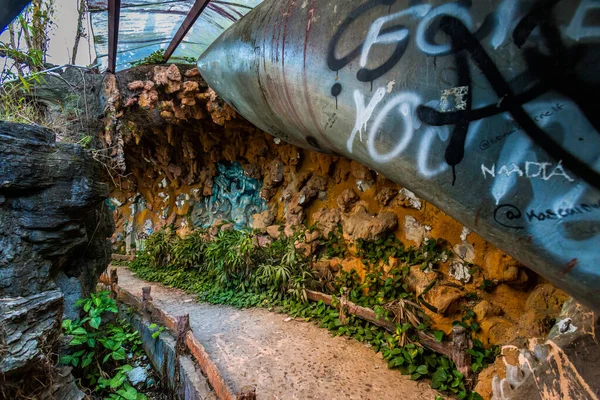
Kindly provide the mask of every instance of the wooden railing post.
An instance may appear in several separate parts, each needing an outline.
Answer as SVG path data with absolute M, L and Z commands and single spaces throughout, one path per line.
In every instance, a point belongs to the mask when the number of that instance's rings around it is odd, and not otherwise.
M 243 386 L 241 390 L 236 397 L 237 399 L 238 400 L 256 400 L 256 388 L 253 386 Z
M 453 328 L 453 335 L 452 342 L 448 343 L 446 342 L 440 343 L 430 334 L 422 331 L 418 331 L 419 341 L 422 345 L 432 350 L 448 357 L 454 361 L 458 370 L 465 375 L 467 381 L 471 376 L 471 357 L 465 350 L 472 348 L 472 341 L 469 334 L 464 327 L 458 325 Z M 383 328 L 392 333 L 396 331 L 396 326 L 394 322 L 388 321 L 384 318 L 378 318 L 373 309 L 360 306 L 348 300 L 348 291 L 340 297 L 340 320 L 343 324 L 346 318 L 350 315 L 354 315 L 360 318 Z M 322 301 L 329 306 L 333 306 L 334 302 L 332 296 L 317 291 L 306 290 L 308 299 L 312 301 Z
M 191 330 L 190 325 L 189 318 L 189 314 L 184 315 L 176 317 L 176 355 L 178 356 L 185 353 L 187 348 L 186 341 L 186 336 L 187 332 Z
M 110 271 L 109 280 L 111 286 L 113 285 L 117 285 L 118 283 L 118 277 L 117 270 L 116 268 L 112 268 Z
M 470 379 L 471 371 L 471 356 L 465 351 L 472 347 L 472 341 L 467 331 L 463 326 L 455 325 L 452 330 L 451 354 L 450 358 L 454 361 L 458 370 L 464 375 L 467 380 Z
M 142 311 L 146 313 L 150 313 L 151 312 L 150 307 L 152 301 L 151 292 L 151 287 L 147 286 L 142 288 Z
M 347 319 L 346 313 L 348 310 L 348 300 L 347 296 L 349 295 L 349 290 L 346 288 L 344 288 L 344 291 L 340 298 L 339 318 L 340 322 L 344 325 L 346 325 L 346 317 Z

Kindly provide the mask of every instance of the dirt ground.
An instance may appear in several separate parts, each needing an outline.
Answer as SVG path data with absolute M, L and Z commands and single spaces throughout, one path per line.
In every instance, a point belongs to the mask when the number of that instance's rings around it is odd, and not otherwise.
M 259 400 L 324 399 L 328 400 L 367 399 L 408 399 L 434 399 L 437 393 L 429 387 L 429 382 L 416 382 L 396 371 L 389 370 L 379 354 L 358 341 L 341 337 L 331 337 L 327 330 L 319 328 L 313 324 L 294 320 L 286 321 L 288 316 L 261 309 L 239 309 L 196 302 L 193 297 L 180 290 L 165 287 L 159 284 L 150 284 L 153 302 L 160 308 L 173 316 L 189 313 L 191 326 L 195 335 L 203 345 L 231 387 L 236 391 L 247 385 L 255 385 Z M 127 268 L 118 267 L 119 285 L 141 297 L 142 287 L 149 284 L 137 278 Z

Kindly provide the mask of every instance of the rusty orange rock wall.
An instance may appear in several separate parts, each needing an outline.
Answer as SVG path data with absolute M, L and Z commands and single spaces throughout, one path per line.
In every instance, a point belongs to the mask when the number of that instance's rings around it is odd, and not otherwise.
M 115 128 L 109 143 L 123 142 L 122 154 L 113 151 L 112 164 L 124 157 L 127 170 L 113 175 L 112 199 L 117 230 L 113 239 L 116 252 L 126 252 L 125 238 L 142 239 L 150 232 L 166 225 L 173 225 L 182 236 L 191 230 L 190 211 L 195 203 L 212 194 L 217 162 L 239 162 L 247 175 L 263 182 L 261 195 L 268 204 L 268 211 L 254 217 L 254 228 L 271 233 L 280 229 L 289 234 L 300 224 L 313 225 L 325 233 L 338 223 L 343 227 L 345 240 L 351 242 L 358 237 L 364 238 L 391 230 L 407 247 L 420 245 L 429 238 L 444 239 L 455 255 L 438 264 L 434 272 L 425 272 L 416 266 L 411 269 L 410 286 L 419 293 L 434 279 L 438 282 L 425 296 L 428 302 L 438 308 L 439 314 L 429 313 L 437 328 L 449 332 L 453 321 L 459 320 L 467 310 L 474 310 L 481 330 L 477 335 L 484 344 L 523 345 L 527 338 L 545 336 L 567 297 L 560 291 L 432 205 L 418 198 L 414 194 L 359 164 L 340 157 L 307 151 L 279 141 L 251 125 L 215 95 L 193 68 L 172 66 L 140 67 L 117 75 L 119 100 L 112 116 Z M 345 258 L 332 261 L 347 270 L 353 268 L 364 277 L 365 266 L 349 252 Z M 496 286 L 490 291 L 481 290 L 484 280 Z

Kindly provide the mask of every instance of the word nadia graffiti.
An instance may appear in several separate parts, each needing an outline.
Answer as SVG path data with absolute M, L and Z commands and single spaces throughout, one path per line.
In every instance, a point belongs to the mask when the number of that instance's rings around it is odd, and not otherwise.
M 550 220 L 559 220 L 600 210 L 600 199 L 595 203 L 581 203 L 573 206 L 553 209 L 547 209 L 543 211 L 530 210 L 525 213 L 526 221 L 532 223 Z M 498 206 L 494 211 L 494 218 L 495 222 L 504 227 L 521 230 L 525 227 L 521 225 L 524 216 L 519 208 L 511 204 L 504 204 Z
M 514 162 L 507 165 L 503 165 L 497 169 L 495 163 L 489 168 L 482 164 L 481 169 L 485 180 L 488 175 L 494 178 L 503 175 L 510 177 L 513 173 L 520 177 L 532 178 L 538 178 L 547 181 L 554 177 L 562 177 L 570 182 L 575 180 L 569 176 L 562 166 L 562 159 L 552 170 L 548 175 L 548 169 L 554 164 L 546 162 L 529 162 L 528 160 L 522 168 Z
M 501 19 L 516 20 L 517 1 L 505 0 L 477 31 L 472 33 L 473 23 L 468 7 L 470 2 L 447 3 L 435 8 L 426 4 L 419 4 L 402 11 L 376 19 L 371 25 L 364 42 L 342 58 L 336 57 L 336 49 L 344 33 L 362 14 L 379 6 L 391 7 L 396 0 L 371 0 L 357 7 L 340 26 L 330 43 L 327 61 L 330 69 L 336 73 L 360 55 L 360 67 L 356 76 L 358 81 L 371 83 L 391 70 L 401 59 L 408 47 L 410 32 L 406 26 L 399 24 L 384 29 L 384 25 L 405 18 L 420 19 L 416 32 L 416 44 L 420 51 L 433 57 L 454 56 L 457 76 L 456 88 L 465 88 L 461 91 L 460 106 L 452 110 L 438 110 L 420 103 L 420 97 L 414 93 L 400 93 L 388 101 L 376 117 L 367 139 L 367 151 L 376 162 L 385 162 L 399 155 L 407 146 L 415 130 L 425 123 L 431 126 L 454 126 L 444 158 L 453 171 L 453 185 L 456 180 L 456 167 L 465 158 L 465 145 L 470 124 L 474 121 L 480 120 L 508 112 L 519 127 L 541 148 L 556 160 L 563 160 L 565 167 L 574 172 L 593 187 L 600 188 L 600 174 L 586 163 L 567 150 L 537 125 L 535 120 L 524 110 L 523 105 L 552 90 L 573 100 L 598 132 L 600 128 L 600 117 L 589 101 L 600 89 L 598 83 L 590 80 L 596 65 L 589 57 L 599 50 L 595 44 L 579 44 L 566 48 L 554 17 L 554 6 L 567 0 L 543 0 L 535 3 L 524 17 L 519 20 L 512 32 L 513 43 L 521 49 L 537 27 L 544 46 L 529 46 L 522 51 L 527 65 L 527 75 L 536 79 L 523 93 L 515 93 L 511 87 L 523 76 L 518 76 L 508 83 L 480 41 L 492 33 L 491 44 L 497 48 L 509 35 L 507 23 Z M 381 155 L 375 148 L 375 138 L 380 134 L 378 130 L 389 113 L 398 110 L 405 135 L 390 152 Z M 356 124 L 348 141 L 348 149 L 351 153 L 356 133 L 362 133 L 378 105 L 387 94 L 380 88 L 366 107 L 363 95 L 357 89 L 354 93 L 357 110 Z M 470 59 L 488 81 L 499 101 L 473 110 Z M 395 45 L 395 51 L 382 65 L 373 69 L 366 69 L 370 51 L 375 44 Z M 589 32 L 581 16 L 600 8 L 600 2 L 592 7 L 587 0 L 582 0 L 579 6 L 584 8 L 569 25 L 568 32 Z M 445 34 L 451 42 L 442 44 L 431 42 L 438 32 Z M 337 92 L 341 92 L 341 84 L 337 82 Z M 547 51 L 542 53 L 540 47 L 545 47 Z M 599 30 L 594 28 L 592 34 Z

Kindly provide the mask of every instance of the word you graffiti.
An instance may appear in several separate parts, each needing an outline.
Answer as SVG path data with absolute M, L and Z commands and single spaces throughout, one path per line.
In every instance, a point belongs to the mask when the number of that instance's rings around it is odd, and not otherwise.
M 554 8 L 558 3 L 567 4 L 567 0 L 548 0 L 528 3 L 527 10 L 522 10 L 523 3 L 516 0 L 503 0 L 483 21 L 476 30 L 471 11 L 472 2 L 455 2 L 434 6 L 415 0 L 409 8 L 393 13 L 389 13 L 396 0 L 371 0 L 357 6 L 339 26 L 329 45 L 327 60 L 329 68 L 337 73 L 332 93 L 337 98 L 343 90 L 341 82 L 337 82 L 338 72 L 357 58 L 360 65 L 355 78 L 360 82 L 370 83 L 373 93 L 373 82 L 393 69 L 403 57 L 414 35 L 415 50 L 435 59 L 449 56 L 454 58 L 456 77 L 455 88 L 442 92 L 441 109 L 437 109 L 424 102 L 421 95 L 415 92 L 393 92 L 393 86 L 379 87 L 367 102 L 362 90 L 356 89 L 353 94 L 356 108 L 355 124 L 347 143 L 347 150 L 352 153 L 356 135 L 363 141 L 363 131 L 367 133 L 366 148 L 371 158 L 378 163 L 388 162 L 406 150 L 415 132 L 423 126 L 453 126 L 444 156 L 446 164 L 452 168 L 452 185 L 456 180 L 456 167 L 463 161 L 469 128 L 472 123 L 505 113 L 509 114 L 515 123 L 515 131 L 505 134 L 503 138 L 519 130 L 528 135 L 532 141 L 555 160 L 562 160 L 563 165 L 594 187 L 600 188 L 600 173 L 564 147 L 538 125 L 540 118 L 548 118 L 550 114 L 560 111 L 559 107 L 542 115 L 530 116 L 523 106 L 551 91 L 571 99 L 596 130 L 600 131 L 600 115 L 588 99 L 596 97 L 600 89 L 598 82 L 591 79 L 597 67 L 588 56 L 597 52 L 597 44 L 578 43 L 569 47 L 562 41 L 566 38 L 577 41 L 583 38 L 600 38 L 600 27 L 587 25 L 587 15 L 600 10 L 600 1 L 581 0 L 569 25 L 561 28 L 555 21 Z M 521 85 L 523 76 L 517 76 L 508 81 L 486 49 L 497 49 L 509 40 L 522 51 L 522 58 L 526 64 L 529 85 Z M 338 45 L 355 20 L 378 7 L 388 14 L 375 19 L 371 24 L 363 42 L 341 58 L 337 56 Z M 496 102 L 474 108 L 473 99 L 472 66 L 476 67 L 489 83 L 491 90 L 497 98 Z M 383 125 L 393 114 L 396 119 L 398 128 L 403 135 L 384 153 L 375 147 Z M 367 68 L 370 54 L 375 45 L 393 46 L 393 53 L 376 68 Z M 416 27 L 414 33 L 404 23 L 416 20 Z M 438 43 L 434 38 L 439 34 L 447 38 L 447 43 Z M 444 172 L 445 167 L 423 174 L 429 176 Z M 525 46 L 533 35 L 533 41 L 542 41 L 533 46 Z M 432 140 L 422 138 L 422 149 Z M 516 92 L 514 88 L 524 88 L 522 92 Z M 429 135 L 426 128 L 423 136 Z M 484 144 L 482 150 L 490 146 Z

